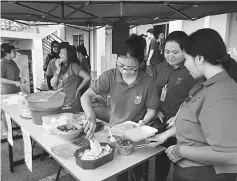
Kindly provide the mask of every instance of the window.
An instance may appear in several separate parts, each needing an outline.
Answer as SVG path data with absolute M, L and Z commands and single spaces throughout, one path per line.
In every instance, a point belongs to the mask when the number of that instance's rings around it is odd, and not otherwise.
M 79 34 L 81 35 L 73 35 L 73 44 L 76 48 L 78 45 L 84 44 L 84 34 Z

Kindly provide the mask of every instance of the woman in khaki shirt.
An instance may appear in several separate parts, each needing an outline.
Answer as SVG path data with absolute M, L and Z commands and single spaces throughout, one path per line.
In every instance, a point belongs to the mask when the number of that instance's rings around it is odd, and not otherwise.
M 168 138 L 176 135 L 177 141 L 177 145 L 170 146 L 166 151 L 169 158 L 175 163 L 174 176 L 174 181 L 236 181 L 237 175 L 237 88 L 237 63 L 227 53 L 225 45 L 220 35 L 215 30 L 209 29 L 202 29 L 195 32 L 188 37 L 184 50 L 185 58 L 185 65 L 192 76 L 196 79 L 205 75 L 206 81 L 198 86 L 194 86 L 195 90 L 191 90 L 189 98 L 181 105 L 175 124 L 172 128 L 161 134 L 158 135 L 148 140 L 162 143 Z

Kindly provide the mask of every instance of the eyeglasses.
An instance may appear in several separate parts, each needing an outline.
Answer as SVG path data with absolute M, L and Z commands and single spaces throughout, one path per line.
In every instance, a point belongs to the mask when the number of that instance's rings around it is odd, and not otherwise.
M 126 70 L 128 72 L 133 72 L 137 71 L 140 67 L 141 66 L 128 66 L 124 65 L 117 61 L 116 63 L 116 67 L 121 70 Z

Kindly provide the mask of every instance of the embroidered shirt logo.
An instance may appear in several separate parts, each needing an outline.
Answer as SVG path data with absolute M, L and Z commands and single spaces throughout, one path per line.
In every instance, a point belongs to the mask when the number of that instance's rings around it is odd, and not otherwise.
M 135 95 L 134 100 L 135 105 L 136 104 L 140 104 L 142 99 L 142 95 Z
M 178 77 L 176 81 L 176 84 L 180 84 L 182 82 L 183 78 L 182 77 Z

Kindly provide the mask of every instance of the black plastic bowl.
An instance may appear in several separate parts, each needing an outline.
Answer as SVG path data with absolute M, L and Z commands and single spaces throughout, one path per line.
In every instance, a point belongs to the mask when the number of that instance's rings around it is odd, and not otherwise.
M 90 148 L 91 147 L 86 147 L 76 150 L 75 154 L 74 155 L 76 162 L 77 165 L 83 169 L 95 169 L 100 166 L 105 164 L 113 160 L 113 156 L 115 151 L 115 147 L 113 145 L 106 143 L 100 143 L 102 147 L 103 146 L 109 145 L 112 150 L 113 151 L 109 154 L 95 160 L 81 160 L 80 157 L 78 157 L 79 154 L 83 152 L 83 154 L 85 150 Z

